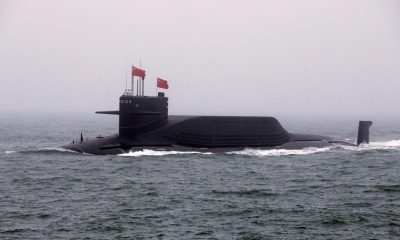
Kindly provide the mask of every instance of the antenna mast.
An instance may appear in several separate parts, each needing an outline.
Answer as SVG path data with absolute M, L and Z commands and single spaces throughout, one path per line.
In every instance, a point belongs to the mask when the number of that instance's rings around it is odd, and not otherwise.
M 134 87 L 135 85 L 135 77 L 133 76 L 133 72 L 134 66 L 132 66 L 132 75 L 131 73 L 132 77 L 132 84 L 131 95 L 135 94 L 134 93 L 133 85 Z
M 142 76 L 141 87 L 141 95 L 144 96 L 144 76 Z M 139 60 L 140 68 L 142 68 L 141 63 L 141 57 Z
M 126 85 L 125 92 L 129 91 L 128 90 L 128 70 L 127 61 L 127 57 L 125 57 L 125 73 L 126 71 L 125 78 Z

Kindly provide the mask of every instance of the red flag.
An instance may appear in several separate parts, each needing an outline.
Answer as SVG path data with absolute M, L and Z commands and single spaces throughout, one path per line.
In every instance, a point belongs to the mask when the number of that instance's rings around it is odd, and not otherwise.
M 136 76 L 140 77 L 144 79 L 144 78 L 146 74 L 145 75 L 145 70 L 143 70 L 139 68 L 132 66 L 132 76 Z
M 169 87 L 169 86 L 167 81 L 160 78 L 157 78 L 157 87 L 159 88 L 168 89 Z

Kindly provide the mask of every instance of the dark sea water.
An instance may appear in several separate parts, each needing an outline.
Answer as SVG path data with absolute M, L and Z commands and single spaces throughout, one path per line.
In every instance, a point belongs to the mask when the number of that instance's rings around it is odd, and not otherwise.
M 1 113 L 0 121 L 0 239 L 400 239 L 400 123 L 395 121 L 376 121 L 371 129 L 371 144 L 359 148 L 351 147 L 333 147 L 320 149 L 288 150 L 261 150 L 251 149 L 223 154 L 209 154 L 153 151 L 149 150 L 117 156 L 94 156 L 64 151 L 57 147 L 77 138 L 82 130 L 85 136 L 116 133 L 117 119 L 112 116 L 53 114 L 34 115 L 10 113 Z M 329 135 L 354 141 L 356 133 L 357 121 L 331 120 L 283 119 L 282 124 L 290 131 Z

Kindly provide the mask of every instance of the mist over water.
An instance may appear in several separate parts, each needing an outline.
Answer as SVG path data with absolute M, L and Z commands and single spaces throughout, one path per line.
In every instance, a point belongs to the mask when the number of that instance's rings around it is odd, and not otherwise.
M 85 116 L 54 116 L 48 115 L 36 116 L 8 114 L 0 116 L 0 182 L 0 239 L 55 239 L 76 238 L 113 239 L 194 239 L 331 239 L 396 239 L 400 233 L 400 159 L 400 135 L 396 124 L 390 125 L 376 122 L 371 129 L 371 144 L 359 148 L 338 146 L 297 150 L 266 150 L 250 149 L 218 154 L 190 152 L 171 152 L 147 150 L 115 156 L 96 156 L 71 152 L 58 148 L 83 132 L 85 136 L 93 137 L 99 133 L 112 134 L 117 131 L 115 118 L 93 118 Z M 356 123 L 349 125 L 339 120 L 329 122 L 316 120 L 309 125 L 306 121 L 290 119 L 299 125 L 286 124 L 290 129 L 318 134 L 332 133 L 333 137 L 355 139 Z
M 371 119 L 379 116 L 400 118 L 398 110 L 400 67 L 400 8 L 398 0 L 350 0 L 345 2 L 304 0 L 279 0 L 275 1 L 253 0 L 218 0 L 187 1 L 177 0 L 159 1 L 155 0 L 139 1 L 135 0 L 107 1 L 46 0 L 30 1 L 0 1 L 0 110 L 21 111 L 49 111 L 87 112 L 95 110 L 114 110 L 118 102 L 117 98 L 125 88 L 126 79 L 130 80 L 130 65 L 140 65 L 146 70 L 145 95 L 156 95 L 156 77 L 168 80 L 170 88 L 167 92 L 172 114 L 227 115 L 276 115 L 292 114 L 296 116 L 340 116 Z

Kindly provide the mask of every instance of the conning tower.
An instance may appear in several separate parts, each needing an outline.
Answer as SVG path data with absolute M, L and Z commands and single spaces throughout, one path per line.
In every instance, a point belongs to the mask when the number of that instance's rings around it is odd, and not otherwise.
M 149 96 L 134 96 L 127 94 L 125 94 L 120 97 L 119 108 L 119 135 L 122 137 L 131 137 L 135 135 L 147 132 L 161 127 L 167 123 L 168 119 L 168 98 L 161 94 L 157 97 Z
M 163 126 L 168 122 L 168 99 L 163 92 L 159 92 L 157 96 L 144 96 L 144 80 L 146 75 L 145 70 L 132 66 L 132 71 L 131 88 L 128 90 L 128 83 L 126 83 L 126 88 L 124 94 L 119 99 L 119 111 L 99 111 L 95 113 L 119 115 L 119 136 L 124 138 L 125 137 L 132 138 L 139 134 L 145 133 L 154 130 Z M 157 87 L 168 89 L 168 85 L 167 81 L 157 78 Z M 134 89 L 135 83 L 136 81 L 136 89 Z

